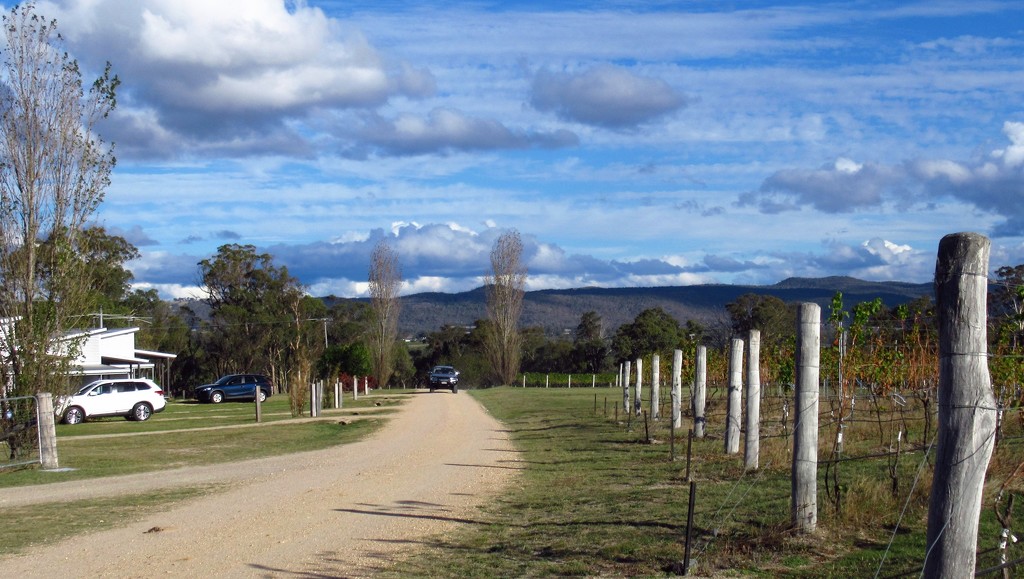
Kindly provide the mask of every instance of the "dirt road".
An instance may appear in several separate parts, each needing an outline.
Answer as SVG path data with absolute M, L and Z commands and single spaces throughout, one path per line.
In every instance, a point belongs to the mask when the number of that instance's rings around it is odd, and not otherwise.
M 167 486 L 230 482 L 231 490 L 196 499 L 167 512 L 155 514 L 126 527 L 99 532 L 32 551 L 23 556 L 0 558 L 0 574 L 9 577 L 51 577 L 56 575 L 138 577 L 345 577 L 370 575 L 416 547 L 421 539 L 450 531 L 459 524 L 473 524 L 477 507 L 514 480 L 517 457 L 502 426 L 468 395 L 442 392 L 415 394 L 381 431 L 364 441 L 327 450 L 206 467 L 23 489 L 8 493 L 1 506 L 61 498 L 83 498 L 97 494 L 136 493 Z

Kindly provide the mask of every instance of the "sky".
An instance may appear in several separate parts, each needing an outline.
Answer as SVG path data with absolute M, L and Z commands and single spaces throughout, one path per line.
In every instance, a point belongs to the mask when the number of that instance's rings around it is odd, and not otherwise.
M 119 160 L 95 223 L 137 245 L 142 257 L 129 263 L 136 289 L 157 289 L 164 298 L 201 297 L 198 263 L 229 243 L 253 245 L 300 280 L 311 295 L 366 296 L 369 254 L 384 239 L 399 255 L 405 292 L 460 292 L 480 286 L 497 236 L 514 229 L 522 236 L 529 289 L 658 286 L 710 283 L 771 284 L 789 277 L 846 276 L 925 283 L 933 278 L 938 241 L 949 232 L 975 231 L 992 239 L 991 268 L 1024 263 L 1024 8 L 1020 1 L 824 2 L 603 1 L 433 2 L 302 0 L 38 0 L 37 12 L 54 19 L 87 78 L 98 76 L 107 60 L 121 80 L 116 110 L 99 128 Z

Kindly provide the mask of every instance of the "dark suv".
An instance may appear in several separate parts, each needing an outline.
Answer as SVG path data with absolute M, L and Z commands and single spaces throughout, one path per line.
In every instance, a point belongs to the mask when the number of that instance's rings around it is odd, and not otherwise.
M 451 366 L 435 366 L 431 371 L 429 378 L 429 388 L 432 393 L 437 388 L 442 388 L 451 389 L 453 393 L 457 393 L 458 389 L 458 380 L 459 372 Z
M 195 389 L 195 398 L 201 402 L 218 403 L 229 400 L 253 401 L 258 391 L 261 403 L 272 395 L 273 386 L 268 376 L 257 374 L 230 374 L 222 377 L 214 383 L 200 386 Z

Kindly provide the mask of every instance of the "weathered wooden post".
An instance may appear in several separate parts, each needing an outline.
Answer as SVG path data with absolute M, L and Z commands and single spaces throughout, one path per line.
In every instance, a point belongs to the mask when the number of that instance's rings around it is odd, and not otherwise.
M 318 417 L 319 415 L 318 394 L 319 386 L 318 382 L 314 381 L 310 383 L 310 417 Z M 257 405 L 258 403 L 258 395 L 257 398 Z
M 626 360 L 623 367 L 624 371 L 622 375 L 623 401 L 623 410 L 625 415 L 629 415 L 631 410 L 630 401 L 630 388 L 631 366 L 631 362 Z
M 254 392 L 254 399 L 255 421 L 257 423 L 262 423 L 262 404 L 260 400 L 259 392 L 259 388 L 260 387 L 256 386 Z
M 353 399 L 358 401 L 359 380 L 358 376 L 354 376 L 353 379 Z
M 568 376 L 568 384 L 567 388 L 571 389 L 571 384 L 572 376 L 570 373 Z
M 37 424 L 40 446 L 39 451 L 41 467 L 50 470 L 59 468 L 57 448 L 57 440 L 55 426 L 55 417 L 51 393 L 40 393 L 35 396 L 37 408 Z
M 672 394 L 673 398 L 672 411 L 672 418 L 675 429 L 682 429 L 681 398 L 682 393 L 681 380 L 682 356 L 682 350 L 676 349 L 673 356 L 672 383 Z
M 794 446 L 791 476 L 791 520 L 796 532 L 809 533 L 816 529 L 817 465 L 820 338 L 820 306 L 814 303 L 801 303 L 798 309 L 797 335 Z
M 693 399 L 694 427 L 693 429 L 695 438 L 704 438 L 705 432 L 706 372 L 706 346 L 701 345 L 697 347 L 695 366 L 694 388 Z
M 746 471 L 756 471 L 759 467 L 759 429 L 760 407 L 760 370 L 759 366 L 760 330 L 753 329 L 749 331 L 748 342 L 748 350 L 746 404 L 746 422 L 744 462 Z
M 640 416 L 642 411 L 642 393 L 643 361 L 641 357 L 636 360 L 636 381 L 634 401 L 635 416 Z
M 986 237 L 972 232 L 946 235 L 939 244 L 935 275 L 936 305 L 939 333 L 938 427 L 934 476 L 930 498 L 927 531 L 927 547 L 923 575 L 927 577 L 973 577 L 975 570 L 978 526 L 985 475 L 993 450 L 997 413 L 988 370 L 986 316 L 990 243 Z
M 742 379 L 743 357 L 743 340 L 738 338 L 732 338 L 730 350 L 729 375 L 726 425 L 725 434 L 725 454 L 737 454 L 739 450 L 740 435 L 742 416 Z
M 650 413 L 653 420 L 660 420 L 660 357 L 657 353 L 652 356 L 652 373 Z

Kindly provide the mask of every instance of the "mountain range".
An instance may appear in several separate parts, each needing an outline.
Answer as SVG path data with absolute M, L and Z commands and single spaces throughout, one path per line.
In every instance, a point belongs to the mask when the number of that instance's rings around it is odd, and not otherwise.
M 837 291 L 841 291 L 847 309 L 855 304 L 880 298 L 888 308 L 912 301 L 923 296 L 934 296 L 933 283 L 874 282 L 848 277 L 827 277 L 823 278 L 789 278 L 773 285 L 698 285 L 659 287 L 605 288 L 591 287 L 568 289 L 529 291 L 525 295 L 520 327 L 542 327 L 548 336 L 562 335 L 575 329 L 585 311 L 594 311 L 601 316 L 606 332 L 613 332 L 620 325 L 631 322 L 645 309 L 660 307 L 683 323 L 692 319 L 707 326 L 728 322 L 725 306 L 745 294 L 771 295 L 789 303 L 814 302 L 826 309 Z M 402 306 L 399 325 L 402 335 L 417 336 L 438 330 L 443 325 L 472 326 L 475 321 L 486 317 L 485 290 L 481 288 L 455 294 L 432 292 L 401 297 Z

